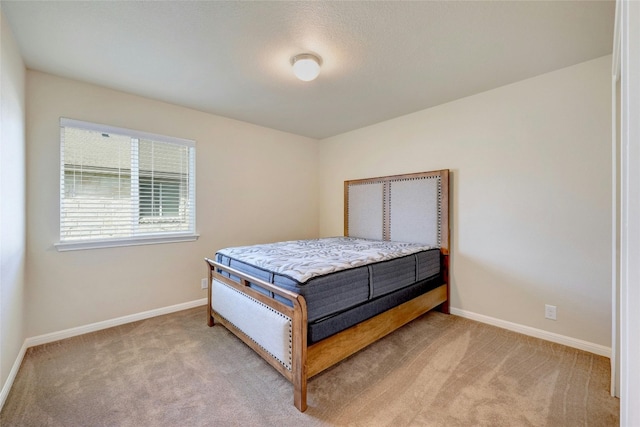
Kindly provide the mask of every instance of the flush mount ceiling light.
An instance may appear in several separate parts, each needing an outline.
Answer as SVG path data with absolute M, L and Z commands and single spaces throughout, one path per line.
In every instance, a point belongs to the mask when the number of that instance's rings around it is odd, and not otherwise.
M 291 58 L 291 62 L 293 69 L 293 71 L 297 78 L 303 81 L 310 81 L 315 79 L 319 74 L 322 62 L 321 58 L 315 55 L 307 53 L 299 54 Z

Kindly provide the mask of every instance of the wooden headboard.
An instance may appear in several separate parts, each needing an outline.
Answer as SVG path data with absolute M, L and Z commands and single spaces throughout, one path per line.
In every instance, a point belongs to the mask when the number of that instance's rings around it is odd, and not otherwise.
M 435 171 L 344 181 L 344 235 L 381 240 L 389 240 L 421 243 L 440 247 L 442 253 L 449 254 L 449 169 Z

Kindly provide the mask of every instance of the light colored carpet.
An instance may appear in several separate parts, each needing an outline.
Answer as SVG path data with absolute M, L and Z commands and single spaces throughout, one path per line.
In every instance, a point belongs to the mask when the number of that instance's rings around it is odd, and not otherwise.
M 206 310 L 202 307 L 146 320 L 29 349 L 0 416 L 0 425 L 7 426 L 585 426 L 618 426 L 619 401 L 609 395 L 609 359 L 438 312 L 429 313 L 309 381 L 308 390 L 309 409 L 303 414 L 292 405 L 292 386 L 264 361 L 221 326 L 206 327 Z

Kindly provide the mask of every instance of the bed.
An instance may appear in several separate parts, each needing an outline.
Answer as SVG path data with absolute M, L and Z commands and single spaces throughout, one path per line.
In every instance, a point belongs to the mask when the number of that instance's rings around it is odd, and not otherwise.
M 209 274 L 207 325 L 222 324 L 261 356 L 293 384 L 294 404 L 299 411 L 307 409 L 307 380 L 435 307 L 448 314 L 449 218 L 449 170 L 344 181 L 344 236 L 220 249 L 213 258 L 206 258 Z

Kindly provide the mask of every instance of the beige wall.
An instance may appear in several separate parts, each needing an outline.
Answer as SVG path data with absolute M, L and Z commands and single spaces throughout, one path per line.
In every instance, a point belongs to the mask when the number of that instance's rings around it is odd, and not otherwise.
M 610 81 L 611 56 L 601 58 L 321 141 L 320 146 L 320 236 L 339 235 L 343 231 L 342 188 L 343 180 L 447 168 L 452 170 L 452 274 L 451 305 L 455 308 L 609 347 L 611 343 L 611 104 Z M 544 304 L 557 305 L 557 321 L 544 320 Z
M 3 390 L 0 408 L 7 391 L 5 385 L 25 339 L 24 323 L 25 265 L 26 243 L 25 218 L 26 198 L 25 123 L 25 68 L 10 28 L 0 11 L 0 62 L 1 66 L 0 97 L 0 126 L 1 130 L 0 159 L 0 295 L 0 386 Z
M 27 336 L 31 337 L 203 298 L 207 292 L 200 290 L 200 279 L 207 276 L 203 257 L 213 255 L 216 249 L 227 246 L 297 238 L 312 238 L 318 235 L 317 176 L 317 141 L 172 105 L 34 71 L 27 71 L 27 152 L 28 196 L 27 235 L 28 249 Z M 197 186 L 197 229 L 200 239 L 192 242 L 61 252 L 53 248 L 59 237 L 59 117 L 64 117 L 194 140 L 197 144 L 196 180 Z

